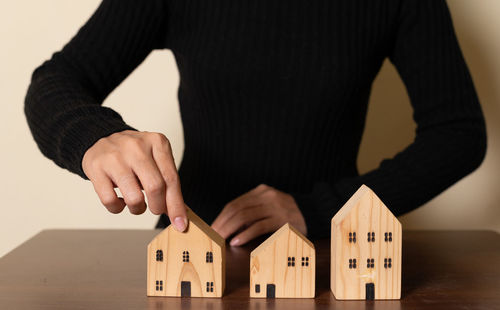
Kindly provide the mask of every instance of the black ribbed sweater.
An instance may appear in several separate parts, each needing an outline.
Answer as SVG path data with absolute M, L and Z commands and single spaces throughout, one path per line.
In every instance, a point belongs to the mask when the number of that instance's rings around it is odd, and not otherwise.
M 169 49 L 174 53 L 180 74 L 178 94 L 185 138 L 185 151 L 179 170 L 185 202 L 208 222 L 212 221 L 227 202 L 262 183 L 293 195 L 305 217 L 310 237 L 329 235 L 331 217 L 362 183 L 371 187 L 397 216 L 405 213 L 428 201 L 478 166 L 485 155 L 486 141 L 484 121 L 473 83 L 457 42 L 449 12 L 445 0 L 231 0 L 209 1 L 185 0 L 104 0 L 96 12 L 69 43 L 34 72 L 25 103 L 25 112 L 34 137 L 42 152 L 57 164 L 85 178 L 81 165 L 84 152 L 100 138 L 130 128 L 114 110 L 100 104 L 145 58 L 154 49 Z M 395 65 L 409 92 L 417 125 L 416 140 L 393 158 L 383 161 L 378 168 L 364 175 L 357 174 L 356 160 L 363 131 L 371 85 L 386 57 Z M 168 218 L 161 216 L 158 226 L 165 226 Z

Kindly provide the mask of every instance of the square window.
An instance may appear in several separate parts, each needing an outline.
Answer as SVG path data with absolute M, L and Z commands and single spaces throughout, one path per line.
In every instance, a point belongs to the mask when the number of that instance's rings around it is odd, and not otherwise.
M 157 250 L 156 253 L 156 261 L 161 261 L 159 262 L 163 261 L 163 251 L 161 250 Z
M 387 232 L 384 234 L 384 238 L 385 242 L 392 242 L 392 232 Z
M 349 269 L 356 269 L 357 265 L 355 264 L 357 263 L 356 259 L 349 259 Z
M 206 282 L 206 292 L 213 292 L 213 282 Z
M 352 243 L 356 243 L 356 232 L 349 232 L 349 242 Z
M 260 284 L 256 284 L 255 287 L 255 291 L 256 293 L 260 293 Z
M 375 233 L 373 232 L 368 232 L 367 235 L 367 241 L 370 242 L 374 242 L 375 240 Z
M 374 268 L 374 259 L 372 258 L 368 258 L 367 261 L 367 268 Z
M 163 282 L 162 280 L 158 281 L 157 279 L 156 284 L 155 288 L 156 290 L 157 291 L 162 291 L 163 289 Z
M 384 268 L 392 268 L 392 259 L 390 258 L 384 258 Z
M 301 258 L 302 262 L 302 266 L 309 266 L 309 257 L 303 257 Z
M 211 252 L 206 252 L 206 262 L 209 263 L 213 263 L 213 253 Z

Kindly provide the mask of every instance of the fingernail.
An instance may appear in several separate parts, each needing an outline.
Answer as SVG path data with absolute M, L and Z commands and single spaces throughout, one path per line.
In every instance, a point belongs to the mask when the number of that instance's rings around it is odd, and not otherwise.
M 233 246 L 235 246 L 239 245 L 240 241 L 239 239 L 233 239 L 230 241 L 230 245 Z
M 187 219 L 183 218 L 179 216 L 174 219 L 174 225 L 177 231 L 182 232 L 186 229 L 187 223 Z

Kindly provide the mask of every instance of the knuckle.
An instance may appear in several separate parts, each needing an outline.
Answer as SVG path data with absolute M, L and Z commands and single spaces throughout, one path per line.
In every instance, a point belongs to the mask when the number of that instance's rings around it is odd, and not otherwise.
M 90 159 L 90 163 L 89 161 L 86 166 L 92 171 L 96 171 L 101 169 L 102 165 L 102 163 L 100 159 Z
M 261 184 L 259 185 L 258 185 L 256 189 L 264 190 L 269 188 L 269 186 L 265 184 Z
M 121 185 L 120 186 L 120 190 L 124 189 L 122 186 L 126 188 L 131 185 L 133 185 L 136 180 L 135 176 L 129 173 L 125 172 L 121 172 L 116 176 L 117 184 Z
M 144 143 L 141 138 L 131 137 L 132 138 L 128 138 L 124 143 L 125 147 L 129 149 L 141 149 L 144 147 Z
M 177 171 L 170 171 L 165 174 L 165 180 L 167 184 L 174 184 L 179 182 L 179 177 Z
M 146 184 L 144 190 L 147 192 L 145 193 L 154 194 L 158 194 L 162 192 L 164 190 L 165 186 L 164 181 L 160 179 L 161 180 L 154 180 Z
M 225 207 L 226 210 L 227 208 L 227 211 L 235 212 L 243 206 L 238 202 L 234 201 L 233 202 L 229 202 Z M 232 212 L 231 214 L 233 214 Z
M 276 190 L 271 189 L 267 190 L 267 191 L 263 193 L 263 196 L 269 199 L 273 199 L 273 200 L 277 198 L 278 194 Z
M 129 195 L 126 200 L 128 205 L 133 206 L 138 206 L 142 204 L 143 200 L 143 199 L 142 195 L 136 194 L 131 194 L 133 195 Z
M 246 223 L 252 218 L 254 213 L 247 209 L 244 209 L 238 213 L 238 219 L 242 222 Z
M 166 145 L 170 144 L 168 139 L 164 134 L 158 133 L 150 133 L 150 139 L 155 143 L 162 145 Z
M 106 165 L 110 163 L 113 163 L 121 161 L 121 154 L 118 150 L 114 150 L 105 154 L 103 159 L 102 161 L 98 160 L 94 160 L 93 163 L 97 167 L 105 166 Z

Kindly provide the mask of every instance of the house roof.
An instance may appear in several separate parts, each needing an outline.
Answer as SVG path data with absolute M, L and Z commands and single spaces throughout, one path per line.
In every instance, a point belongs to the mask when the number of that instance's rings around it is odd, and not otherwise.
M 314 244 L 309 240 L 301 233 L 291 225 L 288 223 L 286 223 L 279 229 L 263 242 L 251 252 L 252 257 L 253 256 L 255 255 L 259 252 L 263 250 L 273 243 L 280 235 L 289 231 L 291 231 L 304 241 L 307 244 L 312 248 L 314 249 Z
M 221 247 L 224 247 L 225 243 L 225 239 L 223 238 L 213 229 L 197 215 L 189 208 L 187 208 L 187 211 L 188 225 L 195 225 L 197 227 L 212 240 Z M 175 229 L 172 225 L 168 225 L 167 229 Z M 188 227 L 189 230 L 189 226 Z
M 190 222 L 189 224 L 194 224 L 207 235 L 216 243 L 221 247 L 225 245 L 225 239 L 220 236 L 215 230 L 204 221 L 189 208 L 187 208 L 187 216 Z
M 375 205 L 386 208 L 391 215 L 395 217 L 393 214 L 376 194 L 373 190 L 372 190 L 367 186 L 363 184 L 335 215 L 332 219 L 332 223 L 339 224 L 347 217 L 354 208 L 358 206 L 360 201 L 368 195 L 370 195 L 372 199 L 377 199 L 380 203 Z

